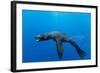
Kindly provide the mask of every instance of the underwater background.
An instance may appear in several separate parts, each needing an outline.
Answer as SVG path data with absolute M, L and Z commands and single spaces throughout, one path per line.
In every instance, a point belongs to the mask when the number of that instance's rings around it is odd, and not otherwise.
M 40 42 L 36 42 L 35 37 L 37 35 L 46 33 L 54 31 L 57 31 L 65 33 L 66 35 L 76 41 L 76 42 L 80 47 L 80 48 L 86 52 L 85 58 L 83 60 L 91 59 L 91 14 L 89 13 L 71 12 L 66 12 L 46 11 L 28 10 L 23 10 L 22 13 L 22 59 L 23 63 L 36 62 L 42 62 L 57 61 L 68 61 L 81 60 L 76 50 L 73 46 L 68 43 L 63 43 L 63 56 L 61 60 L 59 60 L 59 58 L 57 52 L 56 44 L 53 40 L 49 40 Z

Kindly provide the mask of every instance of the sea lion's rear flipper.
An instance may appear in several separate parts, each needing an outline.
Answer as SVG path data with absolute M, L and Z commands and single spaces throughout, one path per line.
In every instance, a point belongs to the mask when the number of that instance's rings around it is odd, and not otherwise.
M 58 40 L 56 41 L 57 51 L 59 59 L 62 59 L 63 53 L 63 49 L 61 41 Z
M 84 60 L 85 54 L 85 52 L 81 49 L 80 48 L 76 43 L 74 40 L 69 40 L 69 43 L 75 47 L 77 52 L 82 60 L 83 58 Z

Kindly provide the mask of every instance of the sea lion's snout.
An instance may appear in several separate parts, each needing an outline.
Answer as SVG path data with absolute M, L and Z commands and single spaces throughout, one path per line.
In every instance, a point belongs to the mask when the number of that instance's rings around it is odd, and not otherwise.
M 41 39 L 41 35 L 37 35 L 35 38 L 35 39 L 38 43 Z

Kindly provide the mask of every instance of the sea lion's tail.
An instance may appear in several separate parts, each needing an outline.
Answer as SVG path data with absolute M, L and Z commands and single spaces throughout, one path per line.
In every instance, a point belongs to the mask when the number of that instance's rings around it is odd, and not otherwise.
M 56 43 L 58 55 L 59 59 L 62 59 L 63 53 L 63 47 L 61 42 L 57 40 Z
M 76 43 L 74 40 L 70 39 L 68 42 L 75 47 L 77 52 L 82 60 L 83 58 L 84 60 L 85 54 L 85 52 L 81 49 L 80 48 Z

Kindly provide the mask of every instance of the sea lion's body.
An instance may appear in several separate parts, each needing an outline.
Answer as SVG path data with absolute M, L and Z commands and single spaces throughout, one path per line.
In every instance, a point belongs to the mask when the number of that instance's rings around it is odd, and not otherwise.
M 60 60 L 62 58 L 63 54 L 63 48 L 62 43 L 67 42 L 74 46 L 76 49 L 76 50 L 78 53 L 81 59 L 82 57 L 83 59 L 85 52 L 84 51 L 80 49 L 80 47 L 76 44 L 74 40 L 70 39 L 66 34 L 60 32 L 54 31 L 55 32 L 50 32 L 45 34 L 39 35 L 36 36 L 37 41 L 43 41 L 50 40 L 54 40 L 56 42 L 57 50 L 59 58 Z

